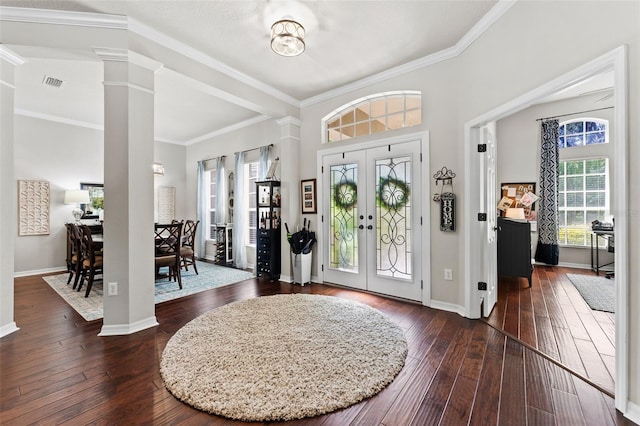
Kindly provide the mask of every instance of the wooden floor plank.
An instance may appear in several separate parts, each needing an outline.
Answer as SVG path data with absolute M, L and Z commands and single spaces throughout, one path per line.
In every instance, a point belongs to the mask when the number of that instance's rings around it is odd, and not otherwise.
M 613 381 L 615 365 L 615 314 L 591 310 L 568 278 L 567 274 L 595 275 L 590 271 L 561 267 L 535 266 L 531 288 L 518 286 L 512 278 L 500 278 L 498 285 L 498 300 L 509 303 L 510 312 L 516 311 L 516 306 L 520 312 L 517 322 L 513 313 L 507 318 L 515 324 L 509 324 L 506 317 L 502 322 L 493 317 L 494 312 L 485 322 L 512 335 L 517 327 L 519 339 L 587 379 L 591 377 L 598 379 L 595 383 L 613 394 L 615 386 Z M 597 350 L 600 360 L 595 356 L 588 343 L 583 342 L 590 342 Z M 535 339 L 529 334 L 535 329 Z
M 317 284 L 302 287 L 285 283 L 254 279 L 156 305 L 156 317 L 161 325 L 127 336 L 98 337 L 102 321 L 86 322 L 74 311 L 38 276 L 15 279 L 15 319 L 20 330 L 0 339 L 0 424 L 147 424 L 216 425 L 265 424 L 261 422 L 239 422 L 204 413 L 178 401 L 165 388 L 159 373 L 159 361 L 164 347 L 175 332 L 197 316 L 228 303 L 266 295 L 285 293 L 323 294 L 358 301 L 381 310 L 402 327 L 409 345 L 409 355 L 402 370 L 392 383 L 375 396 L 352 406 L 322 416 L 272 424 L 303 425 L 375 425 L 440 424 L 444 425 L 513 423 L 525 424 L 580 424 L 585 418 L 610 419 L 608 424 L 629 424 L 615 410 L 612 399 L 570 373 L 510 339 L 484 322 L 465 319 L 457 314 L 343 288 Z M 545 316 L 537 308 L 544 305 L 536 301 L 535 283 L 530 297 L 533 313 Z M 613 368 L 613 356 L 600 355 L 605 369 Z M 534 281 L 549 277 L 559 279 L 543 270 L 534 273 Z M 593 316 L 612 325 L 612 316 Z M 586 359 L 597 354 L 594 345 Z M 524 306 L 518 314 L 522 323 Z

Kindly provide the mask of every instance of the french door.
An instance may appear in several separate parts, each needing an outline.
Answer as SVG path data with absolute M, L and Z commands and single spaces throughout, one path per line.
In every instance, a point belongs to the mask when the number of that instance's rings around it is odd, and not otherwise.
M 421 234 L 421 177 L 420 140 L 354 151 L 325 155 L 323 159 L 323 239 L 323 260 L 325 281 L 356 288 L 418 301 L 422 298 L 421 286 L 422 268 L 420 259 L 422 243 Z

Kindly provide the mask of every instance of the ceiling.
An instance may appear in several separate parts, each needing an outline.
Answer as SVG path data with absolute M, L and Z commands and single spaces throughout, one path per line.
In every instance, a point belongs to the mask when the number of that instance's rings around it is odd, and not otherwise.
M 296 106 L 335 91 L 343 90 L 363 79 L 422 59 L 457 45 L 495 7 L 504 6 L 504 2 L 479 0 L 353 1 L 316 0 L 306 1 L 248 0 L 222 1 L 188 0 L 0 0 L 0 6 L 59 10 L 123 15 L 172 39 L 195 49 L 225 68 L 227 75 L 233 75 L 270 95 Z M 7 46 L 26 59 L 16 76 L 16 110 L 20 114 L 70 122 L 88 127 L 101 128 L 103 119 L 102 62 L 72 53 L 62 53 L 31 46 Z M 206 90 L 171 69 L 163 68 L 156 75 L 156 140 L 183 144 L 190 144 L 232 128 L 266 118 L 259 109 L 233 102 Z M 281 57 L 271 51 L 269 30 L 272 23 L 286 17 L 297 19 L 306 29 L 306 51 L 298 57 Z M 42 86 L 45 75 L 65 81 L 60 89 Z

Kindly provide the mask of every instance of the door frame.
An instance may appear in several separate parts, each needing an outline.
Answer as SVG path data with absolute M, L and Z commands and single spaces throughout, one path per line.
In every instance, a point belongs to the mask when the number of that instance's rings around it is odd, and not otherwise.
M 431 273 L 430 250 L 430 231 L 431 227 L 429 197 L 424 194 L 430 194 L 429 185 L 430 168 L 429 153 L 429 131 L 424 132 L 414 133 L 389 137 L 371 139 L 361 142 L 352 142 L 332 143 L 325 149 L 320 149 L 317 153 L 317 201 L 319 208 L 318 221 L 320 222 L 318 228 L 321 229 L 323 225 L 323 212 L 325 202 L 324 189 L 324 184 L 322 176 L 323 157 L 327 155 L 355 151 L 406 142 L 419 141 L 422 158 L 421 163 L 420 183 L 422 188 L 422 199 L 420 205 L 422 224 L 420 235 L 422 242 L 421 256 L 415 262 L 422 262 L 422 276 L 416 278 L 422 280 L 421 303 L 425 306 L 431 306 L 431 287 L 430 283 Z M 315 256 L 316 270 L 321 281 L 324 282 L 324 273 L 322 265 L 324 254 L 324 239 L 321 231 L 317 243 L 319 256 Z
M 538 100 L 569 87 L 585 79 L 606 71 L 614 70 L 614 121 L 612 129 L 616 167 L 613 173 L 615 180 L 613 190 L 616 195 L 613 211 L 617 212 L 615 233 L 616 243 L 615 261 L 616 265 L 615 362 L 615 407 L 623 413 L 627 412 L 629 401 L 629 339 L 628 316 L 629 309 L 628 234 L 628 175 L 627 100 L 628 86 L 627 63 L 627 46 L 623 45 L 480 116 L 465 123 L 464 144 L 465 188 L 473 188 L 473 183 L 479 180 L 480 164 L 476 147 L 481 139 L 480 128 L 487 123 L 499 120 L 529 107 Z M 465 289 L 465 316 L 469 318 L 480 318 L 483 292 L 478 290 L 476 284 L 482 271 L 480 263 L 483 257 L 482 228 L 477 219 L 480 206 L 478 191 L 466 190 L 463 203 L 468 207 L 463 210 L 464 236 L 464 282 L 468 283 Z

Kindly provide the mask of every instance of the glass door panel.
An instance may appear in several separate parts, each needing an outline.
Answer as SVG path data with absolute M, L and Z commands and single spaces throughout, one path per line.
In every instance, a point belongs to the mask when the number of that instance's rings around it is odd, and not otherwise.
M 358 181 L 357 177 L 358 171 L 358 163 L 349 163 L 347 164 L 339 164 L 330 166 L 330 229 L 330 258 L 329 267 L 341 271 L 359 273 L 357 220 L 358 208 L 357 204 L 358 196 Z

